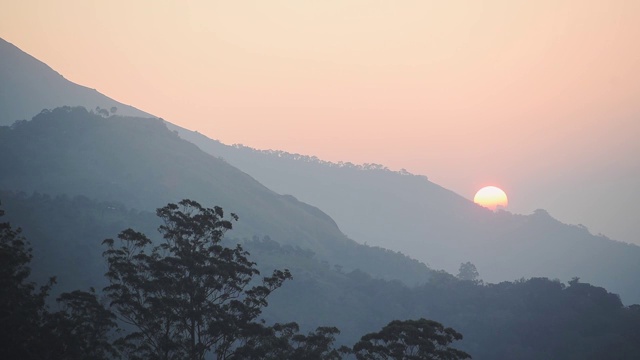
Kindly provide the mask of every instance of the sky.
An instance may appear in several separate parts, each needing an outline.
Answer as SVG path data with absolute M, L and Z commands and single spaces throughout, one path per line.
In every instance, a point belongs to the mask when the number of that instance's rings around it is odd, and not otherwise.
M 394 170 L 407 169 L 471 199 L 481 186 L 497 185 L 509 195 L 509 212 L 528 214 L 541 207 L 563 222 L 586 225 L 593 233 L 601 233 L 618 240 L 640 243 L 640 189 L 640 98 L 640 1 L 541 0 L 537 1 L 321 0 L 179 0 L 95 1 L 85 0 L 0 0 L 0 36 L 42 61 L 72 81 L 95 89 L 117 100 L 228 144 L 238 143 L 261 149 L 276 149 L 316 156 L 325 160 L 383 164 Z

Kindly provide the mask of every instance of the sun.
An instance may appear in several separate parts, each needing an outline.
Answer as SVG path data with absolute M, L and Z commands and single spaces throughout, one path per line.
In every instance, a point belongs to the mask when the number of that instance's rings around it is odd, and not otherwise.
M 479 190 L 474 197 L 474 203 L 478 204 L 494 211 L 500 208 L 506 208 L 508 204 L 508 199 L 506 193 L 501 189 L 497 187 L 493 186 L 486 186 Z

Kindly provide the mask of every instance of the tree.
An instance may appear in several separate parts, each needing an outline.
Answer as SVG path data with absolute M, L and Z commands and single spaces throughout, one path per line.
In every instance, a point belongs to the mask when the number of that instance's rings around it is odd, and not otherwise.
M 97 114 L 98 114 L 103 117 L 109 117 L 110 112 L 109 111 L 109 110 L 102 108 L 99 106 L 98 105 L 95 109 Z
M 255 284 L 254 277 L 260 275 L 254 264 L 247 258 L 248 254 L 239 244 L 232 248 L 223 246 L 221 242 L 226 231 L 232 229 L 232 222 L 224 218 L 224 211 L 219 207 L 205 208 L 193 200 L 184 200 L 177 204 L 170 204 L 157 210 L 157 215 L 164 221 L 159 230 L 164 240 L 156 246 L 144 234 L 128 229 L 119 234 L 119 247 L 111 238 L 104 241 L 108 248 L 104 253 L 108 266 L 107 278 L 110 283 L 104 290 L 113 308 L 121 320 L 133 326 L 134 330 L 119 341 L 125 345 L 129 357 L 136 359 L 203 359 L 207 353 L 214 353 L 218 359 L 231 359 L 236 351 L 263 326 L 255 321 L 267 303 L 266 298 L 287 279 L 291 278 L 289 271 L 274 270 L 272 276 L 263 278 L 261 284 Z M 237 220 L 237 216 L 231 213 L 231 219 Z
M 48 315 L 45 303 L 46 298 L 55 279 L 50 279 L 49 283 L 38 289 L 35 283 L 28 281 L 30 270 L 28 266 L 32 258 L 32 251 L 27 241 L 21 234 L 21 228 L 13 229 L 9 222 L 2 222 L 0 228 L 0 358 L 7 359 L 36 359 L 43 358 L 44 349 L 41 345 L 42 329 Z M 4 211 L 0 209 L 0 216 L 4 216 Z
M 461 263 L 457 277 L 461 280 L 467 281 L 471 281 L 475 283 L 480 283 L 479 274 L 474 264 L 470 262 Z
M 113 315 L 99 303 L 94 292 L 75 291 L 71 293 L 63 293 L 58 300 L 64 309 L 51 314 L 45 302 L 55 281 L 52 277 L 47 284 L 38 288 L 35 283 L 28 281 L 30 273 L 29 263 L 32 259 L 32 251 L 27 240 L 21 234 L 21 228 L 13 229 L 8 222 L 0 223 L 0 359 L 89 359 L 96 360 L 113 358 L 118 354 L 109 341 L 109 335 L 116 326 Z M 4 216 L 4 211 L 0 209 L 0 216 Z
M 432 320 L 420 319 L 403 321 L 397 320 L 391 322 L 383 328 L 380 332 L 368 334 L 362 337 L 360 341 L 354 345 L 353 350 L 358 360 L 385 360 L 389 359 L 400 360 L 420 360 L 424 359 L 435 360 L 446 360 L 471 359 L 470 355 L 460 350 L 448 346 L 453 340 L 462 340 L 462 335 L 451 328 L 446 328 L 441 324 Z
M 328 360 L 340 360 L 344 354 L 350 353 L 350 349 L 343 346 L 338 349 L 334 349 L 335 336 L 341 332 L 335 327 L 319 327 L 314 331 L 307 335 L 299 334 L 293 335 L 290 340 L 292 350 L 288 359 Z
M 253 338 L 242 348 L 236 354 L 236 358 L 244 360 L 272 360 L 293 359 L 316 360 L 341 360 L 342 356 L 351 352 L 349 348 L 343 346 L 338 349 L 334 349 L 335 336 L 341 332 L 336 327 L 319 327 L 314 331 L 306 335 L 299 333 L 299 326 L 295 322 L 284 324 L 276 324 L 271 327 L 264 327 L 262 331 Z
M 44 328 L 56 339 L 47 346 L 57 359 L 90 360 L 105 360 L 119 358 L 119 353 L 116 347 L 111 342 L 114 332 L 117 328 L 115 315 L 99 301 L 93 288 L 88 292 L 76 290 L 69 293 L 64 293 L 56 300 L 62 307 L 61 311 L 51 314 Z

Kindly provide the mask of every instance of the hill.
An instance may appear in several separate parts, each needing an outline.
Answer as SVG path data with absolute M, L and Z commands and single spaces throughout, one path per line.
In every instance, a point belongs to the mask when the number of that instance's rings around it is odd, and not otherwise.
M 470 261 L 475 264 L 484 280 L 497 282 L 532 276 L 555 278 L 566 281 L 576 276 L 620 294 L 626 303 L 640 302 L 640 279 L 634 275 L 640 273 L 640 247 L 591 234 L 585 226 L 564 224 L 550 216 L 545 210 L 539 210 L 530 215 L 518 215 L 503 211 L 494 213 L 430 181 L 426 177 L 403 172 L 391 171 L 379 165 L 371 164 L 360 166 L 348 163 L 331 163 L 313 157 L 279 151 L 262 151 L 239 145 L 227 145 L 198 133 L 169 124 L 169 128 L 207 152 L 220 157 L 256 178 L 261 183 L 279 193 L 291 194 L 300 200 L 319 207 L 334 219 L 346 235 L 357 241 L 398 251 L 408 254 L 433 268 L 455 273 L 462 262 Z
M 360 269 L 381 278 L 400 279 L 410 284 L 425 282 L 431 271 L 424 265 L 399 254 L 358 244 L 344 236 L 331 218 L 318 209 L 288 196 L 279 195 L 227 163 L 206 153 L 167 129 L 162 120 L 113 116 L 106 118 L 79 108 L 64 107 L 42 112 L 30 121 L 20 121 L 9 127 L 0 127 L 0 190 L 21 191 L 27 193 L 38 192 L 51 195 L 85 196 L 91 199 L 114 202 L 137 209 L 151 211 L 170 202 L 177 202 L 184 198 L 196 199 L 205 204 L 217 205 L 237 214 L 243 220 L 237 227 L 236 236 L 249 238 L 267 235 L 278 238 L 281 243 L 312 250 L 319 258 L 349 269 Z M 371 253 L 371 258 L 359 256 L 363 251 Z

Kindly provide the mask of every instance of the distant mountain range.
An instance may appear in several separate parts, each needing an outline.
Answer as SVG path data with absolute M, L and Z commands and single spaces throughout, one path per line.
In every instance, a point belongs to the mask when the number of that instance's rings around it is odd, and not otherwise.
M 251 175 L 263 184 L 277 192 L 291 194 L 302 201 L 315 205 L 327 212 L 347 235 L 358 241 L 398 251 L 424 262 L 434 269 L 442 269 L 455 273 L 462 262 L 472 261 L 485 281 L 496 282 L 534 276 L 557 278 L 567 281 L 574 277 L 603 286 L 621 295 L 625 302 L 640 302 L 640 279 L 633 274 L 640 274 L 640 247 L 593 235 L 585 227 L 564 224 L 553 218 L 545 210 L 538 210 L 529 216 L 487 210 L 421 176 L 387 170 L 383 166 L 372 164 L 361 166 L 350 164 L 325 162 L 313 157 L 279 151 L 262 151 L 239 145 L 226 145 L 198 133 L 169 124 L 170 128 L 208 153 L 218 156 Z
M 321 325 L 337 325 L 343 332 L 339 341 L 348 343 L 394 319 L 429 317 L 461 331 L 465 337 L 461 347 L 478 359 L 568 359 L 635 358 L 640 352 L 640 307 L 625 307 L 617 296 L 583 282 L 591 282 L 621 294 L 625 302 L 639 302 L 640 248 L 591 235 L 584 227 L 562 224 L 541 210 L 527 216 L 488 211 L 420 176 L 390 171 L 379 165 L 332 164 L 310 157 L 275 151 L 259 151 L 241 146 L 228 146 L 152 117 L 88 89 L 69 82 L 43 64 L 6 42 L 0 42 L 0 56 L 14 60 L 0 62 L 0 74 L 13 82 L 0 82 L 0 125 L 0 147 L 0 198 L 7 219 L 23 229 L 34 248 L 34 276 L 40 280 L 52 275 L 59 275 L 60 291 L 104 285 L 101 240 L 131 226 L 153 237 L 158 221 L 152 213 L 154 208 L 189 197 L 207 206 L 218 205 L 241 216 L 226 240 L 242 243 L 265 273 L 274 268 L 291 268 L 294 278 L 270 298 L 266 321 L 297 321 L 305 331 Z M 418 260 L 454 271 L 461 261 L 473 261 L 485 280 L 540 276 L 566 280 L 579 276 L 568 284 L 541 278 L 483 285 L 479 281 L 460 280 L 447 273 L 433 270 Z M 92 109 L 116 107 L 116 115 Z M 22 91 L 14 93 L 6 84 Z
M 640 302 L 640 279 L 632 275 L 640 272 L 640 247 L 610 240 L 602 236 L 594 236 L 583 227 L 562 224 L 541 210 L 530 216 L 515 215 L 505 212 L 493 213 L 442 187 L 429 181 L 426 177 L 390 171 L 379 165 L 360 166 L 325 162 L 313 157 L 277 151 L 261 151 L 238 145 L 230 146 L 167 122 L 168 127 L 209 154 L 222 158 L 277 193 L 291 195 L 326 212 L 349 237 L 359 242 L 382 247 L 408 254 L 434 268 L 455 272 L 460 263 L 470 261 L 476 265 L 483 279 L 494 282 L 522 277 L 543 276 L 568 280 L 576 276 L 621 294 L 625 302 Z M 0 90 L 0 124 L 9 124 L 18 119 L 28 118 L 46 108 L 65 105 L 82 105 L 89 109 L 118 107 L 117 114 L 151 117 L 150 115 L 111 99 L 93 90 L 71 83 L 47 66 L 1 39 L 0 53 L 3 59 L 0 75 L 4 85 Z M 141 206 L 131 200 L 127 199 L 130 206 Z M 153 206 L 161 205 L 156 201 Z

